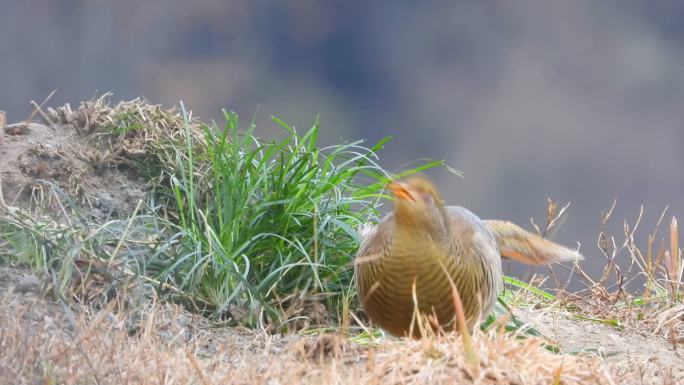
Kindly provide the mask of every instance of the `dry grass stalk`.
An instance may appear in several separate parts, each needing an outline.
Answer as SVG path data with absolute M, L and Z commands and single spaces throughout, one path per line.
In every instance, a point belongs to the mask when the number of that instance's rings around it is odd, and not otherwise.
M 680 255 L 681 251 L 679 247 L 679 234 L 677 221 L 676 217 L 673 216 L 670 227 L 670 250 L 667 254 L 668 260 L 668 269 L 667 269 L 670 282 L 670 286 L 673 298 L 677 298 L 679 288 L 682 278 L 682 271 L 681 267 L 683 267 L 681 262 Z
M 558 202 L 548 198 L 547 203 L 546 223 L 543 230 L 535 223 L 534 218 L 530 218 L 530 221 L 537 234 L 543 237 L 550 235 L 553 230 L 565 219 L 564 215 L 571 203 L 569 202 L 567 203 L 558 210 Z

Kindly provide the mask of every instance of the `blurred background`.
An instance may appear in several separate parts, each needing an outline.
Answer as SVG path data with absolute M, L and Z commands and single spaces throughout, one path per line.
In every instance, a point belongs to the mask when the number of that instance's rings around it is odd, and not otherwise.
M 222 107 L 239 112 L 245 122 L 256 113 L 259 135 L 267 137 L 277 132 L 269 117 L 273 114 L 302 129 L 308 128 L 320 114 L 324 144 L 366 138 L 370 144 L 389 134 L 395 138 L 381 154 L 381 164 L 393 171 L 421 157 L 445 159 L 449 165 L 465 173 L 462 179 L 440 169 L 429 174 L 438 181 L 448 202 L 466 206 L 482 217 L 510 219 L 528 227 L 530 216 L 543 224 L 547 198 L 572 203 L 566 220 L 553 239 L 571 245 L 579 243 L 596 275 L 605 263 L 597 248 L 601 212 L 609 209 L 614 198 L 618 201 L 610 227 L 621 242 L 623 220 L 635 221 L 642 203 L 646 208 L 639 239 L 644 242 L 667 204 L 669 215 L 684 216 L 682 193 L 684 186 L 684 1 L 625 1 L 619 3 L 522 1 L 351 2 L 232 0 L 183 1 L 95 0 L 0 0 L 0 109 L 8 112 L 8 122 L 23 120 L 30 112 L 28 100 L 42 100 L 54 89 L 59 90 L 48 104 L 77 103 L 101 92 L 113 91 L 115 101 L 143 96 L 155 103 L 177 105 L 180 100 L 203 120 L 220 119 Z

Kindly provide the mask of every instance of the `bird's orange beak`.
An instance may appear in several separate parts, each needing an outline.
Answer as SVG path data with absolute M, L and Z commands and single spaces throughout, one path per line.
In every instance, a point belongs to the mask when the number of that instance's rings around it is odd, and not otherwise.
M 408 190 L 408 186 L 404 183 L 400 182 L 393 182 L 387 185 L 387 189 L 398 199 L 403 200 L 413 201 L 414 200 Z

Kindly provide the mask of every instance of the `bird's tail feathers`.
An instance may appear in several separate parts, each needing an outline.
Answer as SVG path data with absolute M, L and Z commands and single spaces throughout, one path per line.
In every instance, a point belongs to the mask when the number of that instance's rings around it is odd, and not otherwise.
M 527 231 L 512 222 L 495 220 L 486 220 L 485 223 L 487 227 L 495 236 L 501 255 L 507 258 L 530 265 L 537 265 L 584 260 L 583 256 L 577 251 L 543 238 L 540 236 Z

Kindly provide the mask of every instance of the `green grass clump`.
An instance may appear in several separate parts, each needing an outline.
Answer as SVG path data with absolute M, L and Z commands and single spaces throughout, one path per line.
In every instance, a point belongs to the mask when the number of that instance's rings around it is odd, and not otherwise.
M 359 245 L 358 226 L 378 220 L 377 200 L 389 176 L 376 162 L 376 152 L 386 143 L 386 139 L 369 148 L 363 147 L 359 141 L 321 148 L 318 143 L 319 121 L 302 135 L 277 118 L 272 118 L 283 130 L 285 138 L 263 142 L 254 135 L 254 123 L 245 133 L 238 130 L 238 115 L 226 113 L 225 128 L 204 127 L 206 151 L 198 153 L 190 140 L 176 157 L 179 168 L 171 180 L 179 217 L 178 224 L 182 232 L 182 255 L 166 262 L 159 278 L 190 293 L 214 315 L 229 315 L 240 322 L 253 325 L 265 320 L 281 325 L 298 313 L 295 307 L 307 301 L 317 301 L 338 317 L 344 304 L 352 300 L 353 258 Z M 405 175 L 435 166 L 440 162 L 431 162 L 404 173 Z

